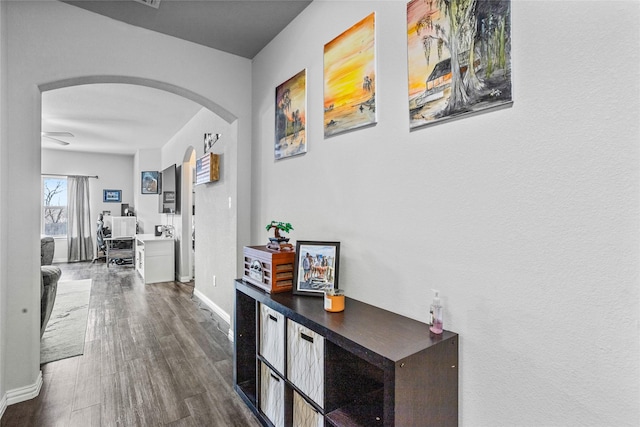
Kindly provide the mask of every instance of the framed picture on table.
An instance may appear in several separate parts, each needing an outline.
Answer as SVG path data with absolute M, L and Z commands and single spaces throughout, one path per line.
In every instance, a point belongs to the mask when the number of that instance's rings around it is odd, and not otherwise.
M 338 289 L 339 256 L 340 254 L 340 242 L 304 241 L 296 241 L 296 256 L 294 270 L 294 282 L 293 293 L 299 295 L 322 296 L 326 290 L 334 290 Z

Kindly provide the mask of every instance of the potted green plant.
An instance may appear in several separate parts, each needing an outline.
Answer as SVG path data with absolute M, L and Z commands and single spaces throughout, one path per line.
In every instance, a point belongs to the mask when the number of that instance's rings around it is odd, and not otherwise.
M 294 229 L 291 224 L 279 221 L 272 220 L 268 225 L 267 223 L 266 230 L 268 231 L 272 229 L 274 230 L 274 237 L 269 237 L 269 244 L 266 246 L 271 249 L 282 250 L 292 250 L 292 245 L 288 243 L 289 238 L 281 235 L 280 233 L 281 231 L 287 233 Z

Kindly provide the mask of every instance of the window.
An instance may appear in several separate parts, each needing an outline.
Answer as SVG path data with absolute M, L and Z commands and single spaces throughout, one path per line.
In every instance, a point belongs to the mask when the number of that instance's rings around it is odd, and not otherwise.
M 42 234 L 55 237 L 67 237 L 67 181 L 66 177 L 56 177 L 46 176 L 42 178 L 43 201 L 42 206 Z

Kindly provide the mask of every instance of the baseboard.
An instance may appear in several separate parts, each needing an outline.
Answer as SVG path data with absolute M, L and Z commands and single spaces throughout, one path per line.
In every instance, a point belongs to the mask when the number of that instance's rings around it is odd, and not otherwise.
M 189 276 L 181 276 L 183 277 L 178 277 L 178 281 L 182 283 L 187 283 L 191 281 L 193 279 Z
M 41 389 L 43 383 L 42 372 L 38 371 L 38 376 L 35 383 L 24 387 L 7 391 L 6 396 L 6 405 L 10 405 L 18 403 L 29 400 L 38 396 Z
M 223 310 L 217 305 L 196 288 L 194 291 L 194 296 L 196 297 L 212 311 L 222 319 L 227 325 L 230 325 L 231 321 L 230 315 Z M 231 334 L 231 327 L 229 326 L 229 334 Z
M 7 407 L 7 398 L 6 393 L 4 394 L 0 400 L 0 419 L 1 419 Z

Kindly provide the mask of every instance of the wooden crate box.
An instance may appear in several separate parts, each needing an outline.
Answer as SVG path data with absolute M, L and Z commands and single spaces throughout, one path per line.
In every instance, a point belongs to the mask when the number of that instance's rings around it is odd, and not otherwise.
M 274 293 L 291 291 L 293 287 L 293 281 L 295 258 L 295 251 L 276 251 L 269 249 L 265 246 L 245 246 L 243 250 L 244 260 L 244 269 L 243 280 L 261 288 L 270 293 Z

